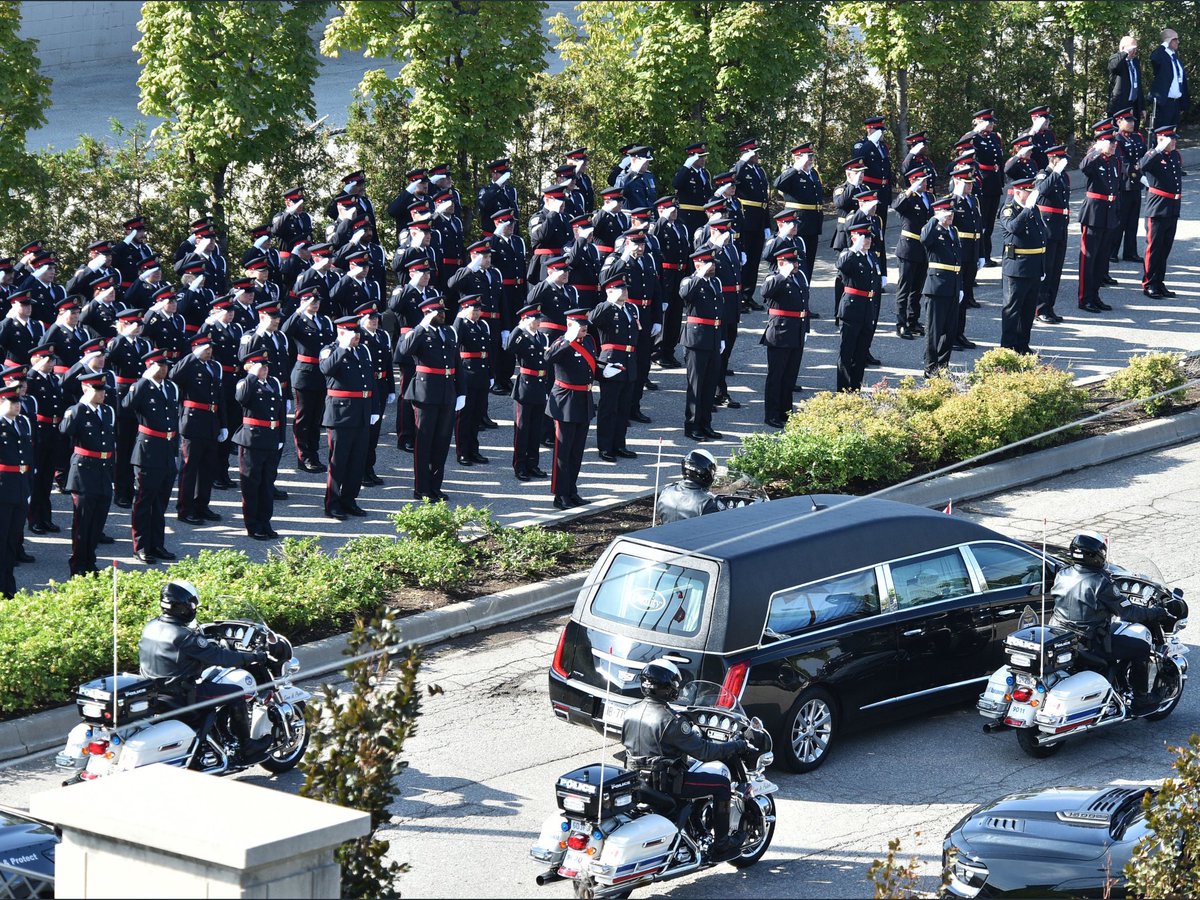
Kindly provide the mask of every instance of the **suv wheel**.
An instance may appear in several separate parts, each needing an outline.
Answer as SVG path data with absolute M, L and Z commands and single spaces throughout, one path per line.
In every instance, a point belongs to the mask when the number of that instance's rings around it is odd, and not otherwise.
M 803 692 L 797 700 L 786 718 L 782 740 L 785 761 L 789 768 L 797 772 L 808 772 L 816 769 L 824 762 L 838 733 L 838 714 L 835 700 L 831 694 L 822 688 L 814 687 Z

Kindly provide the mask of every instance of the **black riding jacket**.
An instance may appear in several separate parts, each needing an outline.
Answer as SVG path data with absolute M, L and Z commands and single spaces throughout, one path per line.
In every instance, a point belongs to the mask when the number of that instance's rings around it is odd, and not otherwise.
M 165 614 L 150 621 L 144 628 L 139 644 L 140 672 L 142 676 L 163 680 L 160 688 L 172 693 L 185 694 L 207 666 L 242 666 L 251 656 L 228 648 L 206 638 L 174 617 Z
M 713 494 L 693 482 L 685 480 L 667 487 L 660 494 L 656 504 L 656 515 L 658 523 L 665 524 L 711 513 L 722 511 L 725 507 Z
M 622 730 L 622 741 L 633 764 L 641 767 L 656 759 L 678 760 L 688 756 L 704 762 L 720 760 L 730 756 L 734 751 L 734 741 L 714 741 L 709 739 L 687 718 L 677 714 L 663 701 L 650 698 L 631 706 L 626 713 Z

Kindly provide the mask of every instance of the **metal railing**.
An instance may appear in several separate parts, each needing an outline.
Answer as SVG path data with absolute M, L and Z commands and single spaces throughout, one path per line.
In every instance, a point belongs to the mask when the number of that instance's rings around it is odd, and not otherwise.
M 30 898 L 54 898 L 54 877 L 19 867 L 0 863 L 0 900 L 30 900 Z

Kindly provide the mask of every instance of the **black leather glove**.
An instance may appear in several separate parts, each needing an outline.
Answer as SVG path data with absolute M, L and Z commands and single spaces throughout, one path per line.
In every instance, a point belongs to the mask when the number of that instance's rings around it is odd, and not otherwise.
M 266 652 L 271 658 L 277 662 L 283 662 L 290 658 L 291 652 L 291 648 L 286 641 L 276 639 L 267 645 Z
M 266 651 L 260 649 L 249 652 L 245 656 L 247 664 L 254 665 L 266 666 L 269 660 L 269 657 Z
M 738 737 L 727 742 L 728 744 L 727 757 L 730 758 L 738 757 L 746 751 L 748 747 L 748 743 L 744 738 Z

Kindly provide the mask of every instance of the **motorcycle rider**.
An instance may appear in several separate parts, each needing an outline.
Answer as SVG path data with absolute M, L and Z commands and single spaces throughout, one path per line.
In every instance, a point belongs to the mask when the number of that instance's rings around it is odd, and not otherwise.
M 689 719 L 674 712 L 668 704 L 678 698 L 682 685 L 682 676 L 673 662 L 658 658 L 645 666 L 640 677 L 641 690 L 645 699 L 627 709 L 622 731 L 622 741 L 626 749 L 630 767 L 644 772 L 653 771 L 665 762 L 674 776 L 664 789 L 679 798 L 712 797 L 714 842 L 710 851 L 710 861 L 719 862 L 736 858 L 745 840 L 745 831 L 729 832 L 731 784 L 728 777 L 706 772 L 687 771 L 687 756 L 705 762 L 735 757 L 747 749 L 747 741 L 740 737 L 727 741 L 708 740 Z
M 198 681 L 202 671 L 211 666 L 243 668 L 250 664 L 265 664 L 268 658 L 267 651 L 241 651 L 228 649 L 204 637 L 190 625 L 195 620 L 200 597 L 193 584 L 185 580 L 174 580 L 163 586 L 160 593 L 161 615 L 145 625 L 139 644 L 140 669 L 142 676 L 158 679 L 160 693 L 183 705 L 224 698 L 216 707 L 227 706 L 232 730 L 239 743 L 239 764 L 250 765 L 265 758 L 273 740 L 269 735 L 256 740 L 251 738 L 249 711 L 242 697 L 246 691 L 243 686 L 214 681 L 215 672 Z
M 1115 616 L 1126 622 L 1148 625 L 1162 624 L 1171 618 L 1167 610 L 1127 604 L 1105 569 L 1107 550 L 1104 540 L 1096 534 L 1080 533 L 1070 543 L 1069 556 L 1076 563 L 1057 573 L 1052 589 L 1056 605 L 1049 625 L 1068 628 L 1082 635 L 1082 642 L 1086 648 L 1122 666 L 1129 664 L 1130 686 L 1134 692 L 1133 715 L 1142 715 L 1156 710 L 1162 700 L 1157 693 L 1149 690 L 1148 663 L 1151 647 L 1138 637 L 1113 634 L 1111 619 Z
M 656 517 L 658 522 L 664 524 L 724 510 L 726 505 L 709 491 L 716 475 L 717 463 L 710 453 L 702 449 L 693 449 L 681 460 L 681 469 L 684 481 L 667 486 L 659 496 L 656 505 Z

